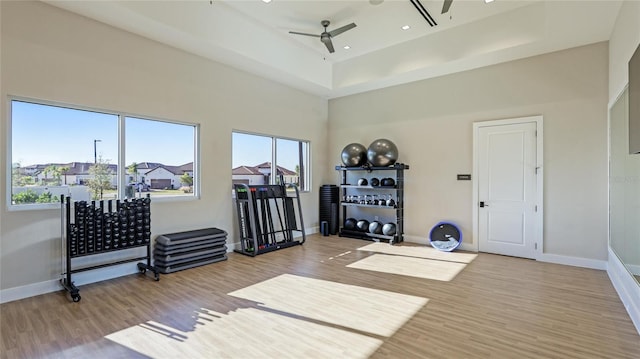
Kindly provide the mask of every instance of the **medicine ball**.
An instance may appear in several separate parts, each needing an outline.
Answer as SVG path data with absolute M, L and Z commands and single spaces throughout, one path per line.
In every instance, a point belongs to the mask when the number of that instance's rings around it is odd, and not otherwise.
M 395 182 L 393 178 L 383 178 L 381 181 L 381 185 L 387 187 L 391 187 L 395 186 Z
M 367 179 L 363 178 L 360 178 L 357 183 L 358 183 L 358 186 L 367 186 L 368 184 L 368 183 Z
M 370 181 L 371 186 L 378 186 L 380 185 L 380 181 L 379 179 L 374 177 Z
M 347 218 L 344 223 L 344 228 L 348 230 L 356 230 L 356 228 L 357 220 L 353 218 Z
M 387 223 L 385 224 L 384 224 L 382 229 L 382 233 L 387 236 L 392 236 L 396 234 L 396 225 L 393 223 Z
M 365 220 L 366 219 L 362 219 L 358 221 L 356 225 L 357 229 L 362 232 L 367 232 L 369 227 L 369 221 Z
M 395 201 L 391 198 L 390 198 L 386 200 L 386 206 L 393 207 L 395 206 Z
M 382 231 L 383 225 L 381 222 L 377 221 L 374 221 L 369 224 L 369 229 L 368 227 L 369 233 L 378 234 L 382 234 Z

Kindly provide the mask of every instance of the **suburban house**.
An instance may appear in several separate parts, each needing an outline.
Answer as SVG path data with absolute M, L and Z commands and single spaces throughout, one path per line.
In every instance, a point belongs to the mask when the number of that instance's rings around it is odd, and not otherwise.
M 269 184 L 272 168 L 272 163 L 267 161 L 255 166 L 239 166 L 232 169 L 233 184 L 241 183 L 249 185 L 254 185 Z M 297 173 L 281 166 L 277 166 L 277 172 L 278 176 L 282 175 L 285 184 L 298 184 L 299 177 Z
M 49 183 L 53 181 L 52 174 L 46 172 L 46 168 L 55 166 L 59 169 L 65 168 L 69 169 L 60 174 L 60 185 L 82 185 L 86 184 L 86 181 L 94 177 L 89 170 L 95 163 L 83 162 L 70 162 L 72 163 L 39 164 L 22 167 L 21 170 L 24 175 L 33 177 L 36 183 Z M 111 173 L 110 178 L 111 185 L 115 187 L 117 184 L 117 165 L 113 164 L 108 164 L 108 171 Z
M 188 184 L 182 183 L 181 177 L 186 174 L 190 177 L 193 177 L 193 162 L 192 162 L 179 166 L 172 166 L 159 164 L 143 173 L 142 172 L 140 181 L 146 183 L 151 189 L 175 189 Z M 138 172 L 141 172 L 139 168 Z

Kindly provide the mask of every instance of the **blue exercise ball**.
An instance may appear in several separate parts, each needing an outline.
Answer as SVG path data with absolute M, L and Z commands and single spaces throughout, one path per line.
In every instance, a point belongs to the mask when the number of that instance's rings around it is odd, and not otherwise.
M 341 153 L 341 158 L 344 165 L 348 167 L 355 167 L 364 165 L 367 161 L 367 148 L 364 147 L 364 145 L 357 143 L 351 143 L 344 147 Z
M 387 139 L 377 139 L 371 143 L 367 150 L 367 159 L 371 165 L 376 166 L 380 166 L 384 167 L 393 165 L 398 159 L 399 152 L 396 145 L 391 141 Z

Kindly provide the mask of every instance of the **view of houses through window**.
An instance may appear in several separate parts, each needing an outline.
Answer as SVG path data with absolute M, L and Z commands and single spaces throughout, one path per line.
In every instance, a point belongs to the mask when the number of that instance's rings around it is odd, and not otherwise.
M 249 185 L 272 184 L 280 184 L 281 178 L 285 185 L 292 184 L 298 186 L 300 191 L 310 191 L 309 150 L 309 142 L 305 141 L 237 132 L 233 132 L 232 145 L 232 176 L 234 184 L 241 183 Z M 275 170 L 276 176 L 272 175 Z
M 60 195 L 70 196 L 74 200 L 122 199 L 150 195 L 154 197 L 181 196 L 194 196 L 194 166 L 196 155 L 196 126 L 126 116 L 122 114 L 105 112 L 13 99 L 11 103 L 11 162 L 11 206 L 34 205 L 59 202 Z M 118 134 L 121 123 L 124 129 L 124 140 L 120 144 Z M 124 153 L 125 163 L 118 164 L 119 153 Z

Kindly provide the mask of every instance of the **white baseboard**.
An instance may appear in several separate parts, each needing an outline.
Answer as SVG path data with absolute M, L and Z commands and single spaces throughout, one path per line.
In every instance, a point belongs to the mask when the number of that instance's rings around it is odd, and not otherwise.
M 618 294 L 639 334 L 640 334 L 640 287 L 638 284 L 613 251 L 609 247 L 609 256 L 607 272 L 614 287 Z
M 137 264 L 132 262 L 94 270 L 83 272 L 73 274 L 72 279 L 75 285 L 78 286 L 94 283 L 127 275 L 138 273 Z M 60 282 L 60 278 L 2 290 L 0 292 L 0 304 L 30 297 L 59 291 L 64 289 Z
M 546 253 L 540 255 L 537 259 L 538 261 L 580 267 L 588 268 L 592 269 L 605 270 L 607 269 L 607 261 L 577 257 L 566 256 Z

